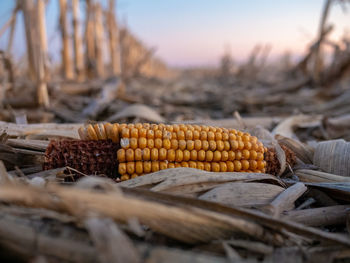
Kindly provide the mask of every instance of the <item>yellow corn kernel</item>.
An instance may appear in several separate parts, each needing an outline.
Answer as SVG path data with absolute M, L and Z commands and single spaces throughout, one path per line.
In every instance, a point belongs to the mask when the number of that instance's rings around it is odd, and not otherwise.
M 215 133 L 216 132 L 216 128 L 212 126 L 209 126 L 209 131 Z
M 152 163 L 150 161 L 147 161 L 143 162 L 143 172 L 146 173 L 150 173 L 152 170 Z
M 198 151 L 201 150 L 202 145 L 202 141 L 198 139 L 197 138 L 194 142 L 194 149 Z
M 197 155 L 198 155 L 197 151 L 193 149 L 193 150 L 190 151 L 190 160 L 195 161 L 197 160 Z
M 104 125 L 100 123 L 101 124 L 96 124 L 94 125 L 94 129 L 98 138 L 98 140 L 106 140 L 107 138 L 107 137 Z
M 137 161 L 142 161 L 143 157 L 143 150 L 142 150 L 139 148 L 138 148 L 134 150 L 134 160 Z
M 118 168 L 118 173 L 122 175 L 127 173 L 126 164 L 127 163 L 119 163 Z
M 221 162 L 219 163 L 220 167 L 220 172 L 227 172 L 227 166 L 226 162 Z
M 205 141 L 207 140 L 207 132 L 206 132 L 202 130 L 200 133 L 200 140 Z
M 250 160 L 249 163 L 249 169 L 252 170 L 256 170 L 257 169 L 257 165 L 258 165 L 256 160 Z
M 168 168 L 170 169 L 171 168 L 175 168 L 175 163 L 168 163 Z
M 156 130 L 154 134 L 155 134 L 155 139 L 158 139 L 156 138 L 161 139 L 162 139 L 163 135 L 163 134 L 161 130 Z
M 224 149 L 224 142 L 222 140 L 218 140 L 217 142 L 216 140 L 216 150 L 221 151 L 225 150 Z
M 176 158 L 175 154 L 175 150 L 173 149 L 169 149 L 167 152 L 167 160 L 170 162 L 174 162 Z
M 138 130 L 139 136 L 139 137 L 143 138 L 147 138 L 147 130 L 145 128 L 141 128 Z
M 242 167 L 242 165 L 240 161 L 239 160 L 235 160 L 234 163 L 235 171 L 237 172 L 241 171 Z
M 265 168 L 264 162 L 260 160 L 258 160 L 257 163 L 257 169 L 261 170 Z
M 158 159 L 158 155 L 159 157 L 158 153 L 158 149 L 157 148 L 153 148 L 152 150 L 151 148 L 151 160 L 153 161 L 157 161 Z
M 201 131 L 203 131 L 207 133 L 210 129 L 209 126 L 205 125 L 201 125 L 200 127 Z
M 215 140 L 215 133 L 213 131 L 209 131 L 207 134 L 207 137 L 208 141 L 212 141 Z
M 252 143 L 248 141 L 245 141 L 244 144 L 244 149 L 249 150 L 251 150 L 252 146 Z
M 226 162 L 227 168 L 227 172 L 234 172 L 234 163 L 232 161 L 228 161 Z
M 175 151 L 175 161 L 178 162 L 182 162 L 183 160 L 183 151 L 179 149 Z
M 127 124 L 127 127 L 131 130 L 133 128 L 135 128 L 135 124 L 131 123 Z
M 163 139 L 163 148 L 165 148 L 167 150 L 171 148 L 171 141 L 168 139 Z
M 212 162 L 211 165 L 211 171 L 214 172 L 220 172 L 220 164 L 216 162 Z
M 187 140 L 186 144 L 186 148 L 189 152 L 190 151 L 194 149 L 194 141 L 192 140 Z
M 206 152 L 204 150 L 200 150 L 199 152 L 198 150 L 197 157 L 198 161 L 204 161 L 206 157 Z
M 257 155 L 257 161 L 261 161 L 264 160 L 264 154 L 260 152 L 258 152 Z
M 233 151 L 228 151 L 228 160 L 230 161 L 234 161 L 235 159 L 235 152 Z
M 250 150 L 250 159 L 252 160 L 256 160 L 257 158 L 257 152 L 254 150 Z
M 130 138 L 130 129 L 128 128 L 123 128 L 121 132 L 121 137 L 124 138 Z
M 200 137 L 200 132 L 198 130 L 194 130 L 193 133 L 193 140 L 198 140 Z
M 130 179 L 129 175 L 125 174 L 124 173 L 121 177 L 121 181 L 125 181 Z
M 129 139 L 130 147 L 130 148 L 134 149 L 138 148 L 138 139 L 136 138 L 131 138 Z
M 181 150 L 185 150 L 187 146 L 187 144 L 185 140 L 179 140 L 179 149 Z
M 154 139 L 147 139 L 147 147 L 150 149 L 154 148 Z
M 162 148 L 163 141 L 161 140 L 163 139 L 158 138 L 157 137 L 154 141 L 155 148 L 159 149 Z
M 92 140 L 98 140 L 98 137 L 94 128 L 91 124 L 89 125 L 87 125 L 86 129 L 87 133 L 87 137 Z
M 244 148 L 244 142 L 242 141 L 238 141 L 238 146 L 239 144 L 238 148 L 239 150 L 243 150 Z
M 135 160 L 134 154 L 134 150 L 129 148 L 129 149 L 126 150 L 126 160 L 127 162 L 131 162 Z
M 185 134 L 183 130 L 179 130 L 177 133 L 177 139 L 180 140 L 184 140 L 185 138 Z
M 229 133 L 227 132 L 223 132 L 222 135 L 222 140 L 224 141 L 228 141 L 229 139 Z
M 125 128 L 127 128 L 127 124 L 125 123 L 121 123 L 123 124 L 119 124 L 118 130 L 121 135 L 122 130 Z
M 167 156 L 167 150 L 165 148 L 161 148 L 160 150 L 159 148 L 159 157 L 158 155 L 159 160 L 164 161 L 162 160 L 166 160 Z
M 151 158 L 151 150 L 148 148 L 146 148 L 142 150 L 142 160 L 147 161 L 149 161 Z M 136 158 L 136 151 L 135 153 L 135 160 Z
M 188 163 L 190 168 L 197 168 L 197 166 L 196 162 L 192 161 L 189 161 Z
M 210 140 L 209 143 L 209 148 L 211 151 L 215 151 L 216 149 L 216 142 L 212 140 Z
M 183 167 L 181 165 L 181 163 L 175 163 L 175 168 Z
M 154 139 L 154 131 L 152 129 L 148 129 L 150 130 L 147 130 L 147 139 Z
M 197 169 L 204 170 L 204 163 L 202 162 L 197 161 L 196 163 L 197 167 Z
M 177 150 L 179 146 L 178 144 L 178 140 L 176 139 L 172 139 L 171 142 L 171 147 L 173 150 Z
M 117 159 L 119 163 L 127 161 L 126 160 L 126 153 L 125 149 L 119 149 L 117 152 Z
M 242 152 L 238 150 L 238 151 L 235 152 L 235 160 L 241 160 L 242 158 Z
M 133 174 L 135 171 L 135 163 L 133 162 L 127 162 L 126 165 L 126 169 L 128 174 Z
M 234 151 L 238 149 L 239 148 L 239 144 L 237 140 L 231 140 L 229 141 L 231 146 L 231 150 L 235 150 Z
M 137 128 L 132 128 L 130 132 L 130 137 L 133 138 L 138 138 L 139 137 L 138 130 Z
M 225 151 L 229 151 L 231 148 L 231 146 L 229 141 L 224 141 L 224 149 Z
M 214 154 L 213 153 L 212 151 L 207 151 L 206 154 L 206 160 L 207 162 L 211 162 L 213 159 Z
M 142 138 L 138 138 L 138 147 L 141 149 L 143 149 L 147 147 L 147 139 L 144 137 L 140 137 Z
M 207 171 L 211 171 L 211 163 L 207 162 L 204 162 L 204 170 Z
M 175 124 L 173 126 L 172 124 L 173 130 L 173 132 L 178 132 L 180 129 L 179 125 Z
M 214 160 L 212 161 L 217 162 L 221 161 L 221 152 L 217 150 L 214 152 L 213 159 Z
M 168 163 L 163 161 L 159 163 L 159 169 L 162 170 L 169 168 L 168 167 Z
M 135 164 L 135 170 L 136 174 L 142 174 L 143 172 L 143 163 L 141 161 L 137 161 Z
M 192 130 L 187 130 L 185 133 L 185 139 L 188 140 L 192 140 L 193 138 L 193 134 Z
M 152 167 L 151 170 L 152 172 L 156 172 L 159 171 L 160 167 L 159 169 L 159 162 L 157 161 L 152 161 L 151 166 Z
M 248 160 L 250 156 L 250 151 L 246 149 L 245 148 L 242 152 L 242 159 L 244 159 Z
M 181 167 L 187 167 L 188 169 L 189 165 L 188 162 L 181 162 Z
M 186 150 L 184 150 L 183 153 L 183 161 L 185 161 L 186 162 L 190 160 L 190 151 Z
M 219 131 L 215 132 L 215 140 L 218 141 L 222 141 L 222 132 L 217 132 Z
M 235 134 L 230 132 L 229 135 L 229 141 L 236 141 L 237 139 L 236 135 Z
M 248 170 L 250 166 L 250 164 L 248 160 L 241 160 L 242 168 L 242 170 Z
M 221 161 L 227 161 L 229 156 L 228 157 L 228 152 L 226 151 L 222 151 L 221 154 Z
M 209 142 L 207 141 L 202 141 L 202 148 L 205 152 L 206 151 L 209 149 Z

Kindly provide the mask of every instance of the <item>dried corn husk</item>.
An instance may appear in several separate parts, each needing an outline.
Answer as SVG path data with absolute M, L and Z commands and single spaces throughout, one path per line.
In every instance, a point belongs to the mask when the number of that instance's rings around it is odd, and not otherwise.
M 299 180 L 303 182 L 309 182 L 314 183 L 323 182 L 327 183 L 328 182 L 350 182 L 350 178 L 349 177 L 341 176 L 323 172 L 312 170 L 304 169 L 300 169 L 295 172 L 295 175 L 298 176 Z
M 308 145 L 302 143 L 296 140 L 280 135 L 276 135 L 275 138 L 277 139 L 278 143 L 287 147 L 292 150 L 299 159 L 306 164 L 312 164 L 313 157 L 314 153 L 314 148 Z
M 350 176 L 350 143 L 343 140 L 332 140 L 330 141 L 320 142 L 316 147 L 314 156 L 313 161 L 314 165 L 320 167 L 323 171 L 337 175 L 344 176 Z
M 237 182 L 268 181 L 277 185 L 284 186 L 283 182 L 274 176 L 266 174 L 256 173 L 247 173 L 233 172 L 221 173 L 209 172 L 191 168 L 185 168 L 174 168 L 160 171 L 131 179 L 120 183 L 120 186 L 132 188 L 138 187 L 151 188 L 152 191 L 169 193 L 178 195 L 195 196 L 201 192 L 207 191 L 216 187 L 219 185 L 230 182 Z
M 270 203 L 277 195 L 284 191 L 284 188 L 275 185 L 260 183 L 227 183 L 211 190 L 204 194 L 199 197 L 199 199 L 221 203 L 229 206 L 240 207 L 256 207 L 266 205 Z

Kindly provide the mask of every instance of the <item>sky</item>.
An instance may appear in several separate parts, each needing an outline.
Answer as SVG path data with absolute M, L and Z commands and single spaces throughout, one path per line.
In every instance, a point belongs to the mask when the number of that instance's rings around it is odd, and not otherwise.
M 156 54 L 171 66 L 210 66 L 217 65 L 220 57 L 226 48 L 229 48 L 234 59 L 240 62 L 246 60 L 255 44 L 268 44 L 272 46 L 270 58 L 276 58 L 288 51 L 298 57 L 305 52 L 309 43 L 317 36 L 319 20 L 324 3 L 324 0 L 296 0 L 292 1 L 284 0 L 252 0 L 248 1 L 234 0 L 118 0 L 116 10 L 119 22 L 127 25 L 133 33 L 141 39 L 147 46 L 156 48 Z M 60 35 L 58 29 L 58 0 L 50 0 L 46 11 L 49 46 L 53 56 L 59 58 L 60 42 Z M 334 24 L 335 29 L 332 33 L 332 39 L 339 40 L 345 32 L 350 33 L 350 10 L 345 12 L 338 3 L 332 6 L 328 22 Z M 0 0 L 0 25 L 4 24 L 10 16 L 15 0 Z M 25 48 L 24 41 L 23 21 L 20 17 L 17 26 L 15 49 L 17 54 L 24 53 Z M 7 39 L 5 33 L 0 40 L 0 49 L 6 47 Z M 107 0 L 101 0 L 104 4 Z

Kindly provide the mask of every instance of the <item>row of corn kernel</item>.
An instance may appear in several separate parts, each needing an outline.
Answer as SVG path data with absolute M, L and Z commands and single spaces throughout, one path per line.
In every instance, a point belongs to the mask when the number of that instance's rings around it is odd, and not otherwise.
M 232 162 L 231 161 L 221 162 L 197 162 L 193 161 L 176 163 L 172 162 L 160 161 L 135 162 L 119 163 L 118 172 L 121 176 L 126 175 L 130 175 L 135 174 L 140 175 L 170 168 L 185 167 L 195 168 L 208 171 L 215 172 L 255 172 L 259 173 L 261 172 L 265 172 L 266 161 L 244 160 L 240 161 L 236 160 Z
M 201 150 L 209 150 L 213 151 L 218 150 L 218 151 L 241 150 L 245 149 L 248 150 L 254 150 L 258 152 L 265 152 L 265 148 L 261 142 L 258 142 L 253 144 L 249 142 L 237 141 L 232 140 L 228 141 L 215 141 L 187 140 L 178 140 L 174 139 L 170 140 L 157 138 L 158 139 L 134 138 L 121 138 L 120 143 L 122 148 L 125 149 L 131 148 L 133 149 L 140 148 L 142 149 L 147 148 L 151 149 L 154 148 L 161 149 L 159 148 L 171 149 L 192 150 L 194 149 L 198 151 Z
M 79 132 L 81 139 L 110 139 L 118 143 L 119 138 L 133 138 L 137 139 L 141 138 L 154 139 L 163 139 L 190 140 L 197 141 L 197 145 L 201 141 L 210 141 L 219 142 L 219 147 L 227 141 L 230 141 L 231 147 L 246 147 L 250 148 L 250 144 L 254 145 L 258 143 L 258 148 L 262 147 L 261 143 L 259 144 L 256 137 L 243 132 L 207 126 L 189 125 L 179 124 L 181 125 L 166 125 L 158 124 L 160 125 L 146 123 L 142 124 L 111 124 L 109 123 L 101 124 L 102 123 L 93 125 L 90 124 L 80 128 Z M 140 142 L 141 146 L 145 140 Z M 243 146 L 242 140 L 245 145 Z
M 198 150 L 200 151 L 192 150 L 184 150 L 176 149 L 178 150 L 161 148 L 160 149 L 154 148 L 150 149 L 148 148 L 142 149 L 138 148 L 134 150 L 130 148 L 126 150 L 121 148 L 117 152 L 117 158 L 120 163 L 128 161 L 133 161 L 166 160 L 170 162 L 176 161 L 177 162 L 192 160 L 193 161 L 231 161 L 244 159 L 249 160 L 253 160 L 262 161 L 264 158 L 264 154 L 260 152 L 256 152 L 255 150 L 232 151 L 210 151 Z
M 250 138 L 250 134 L 220 128 L 194 125 L 176 125 L 150 124 L 146 123 L 142 124 L 117 124 L 105 123 L 93 124 L 95 125 L 90 124 L 86 125 L 79 130 L 82 139 L 111 139 L 117 141 L 116 137 L 133 138 L 143 137 L 150 138 L 169 138 L 169 132 L 171 132 L 171 136 L 175 139 L 180 139 L 223 140 L 242 140 Z M 252 136 L 252 141 L 256 140 L 256 137 Z

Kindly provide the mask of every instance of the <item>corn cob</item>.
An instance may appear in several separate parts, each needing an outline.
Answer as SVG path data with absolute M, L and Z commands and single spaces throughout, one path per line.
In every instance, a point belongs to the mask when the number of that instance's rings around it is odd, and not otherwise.
M 119 124 L 101 123 L 99 124 L 89 124 L 79 129 L 79 135 L 82 140 L 110 140 L 120 145 L 117 152 L 118 170 L 121 180 L 125 180 L 139 176 L 148 173 L 175 167 L 188 167 L 217 172 L 266 172 L 266 161 L 263 159 L 267 149 L 255 136 L 235 130 L 209 126 L 189 125 L 182 124 L 178 125 L 150 124 L 146 123 L 128 124 Z

